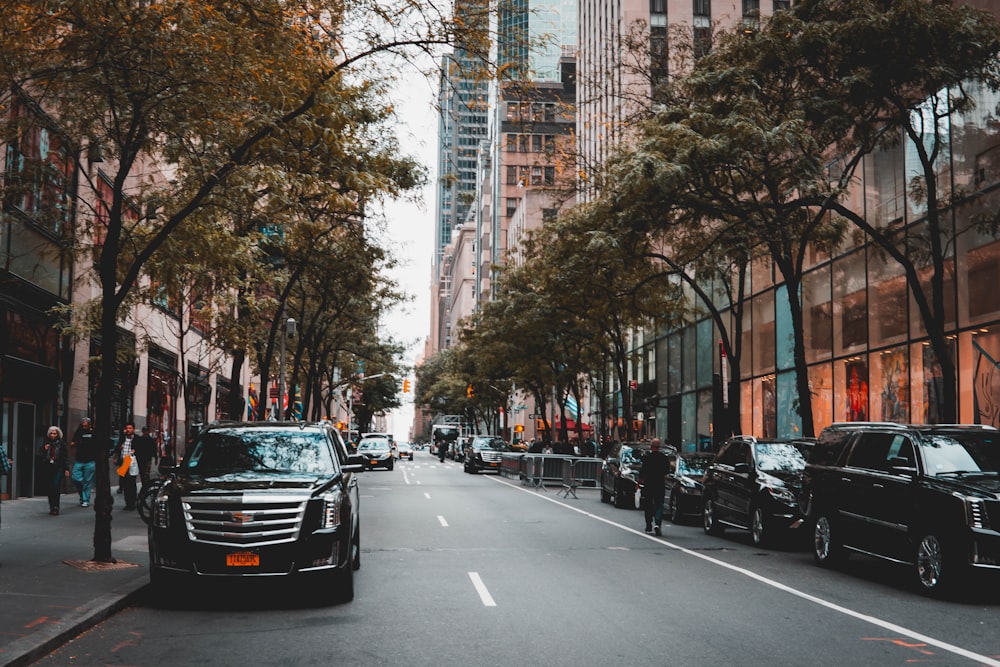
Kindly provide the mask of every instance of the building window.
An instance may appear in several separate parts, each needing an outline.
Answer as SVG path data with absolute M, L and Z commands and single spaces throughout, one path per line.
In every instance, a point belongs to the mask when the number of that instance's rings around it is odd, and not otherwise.
M 666 0 L 650 0 L 650 14 L 666 14 Z
M 711 12 L 710 8 L 711 6 L 710 0 L 693 0 L 693 12 L 694 16 L 705 17 L 711 17 Z
M 707 27 L 694 27 L 693 32 L 694 57 L 697 59 L 706 55 L 711 51 L 712 41 L 712 35 L 711 28 Z
M 506 216 L 509 217 L 513 216 L 517 209 L 519 198 L 506 198 Z
M 517 174 L 517 166 L 506 166 L 506 184 L 511 185 L 515 185 L 518 183 Z

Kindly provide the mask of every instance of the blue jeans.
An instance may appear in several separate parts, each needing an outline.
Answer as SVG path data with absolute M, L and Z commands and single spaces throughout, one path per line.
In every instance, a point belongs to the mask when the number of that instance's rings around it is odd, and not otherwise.
M 81 462 L 77 461 L 74 464 L 71 477 L 79 493 L 81 502 L 90 504 L 90 498 L 91 490 L 94 481 L 96 466 L 96 462 Z

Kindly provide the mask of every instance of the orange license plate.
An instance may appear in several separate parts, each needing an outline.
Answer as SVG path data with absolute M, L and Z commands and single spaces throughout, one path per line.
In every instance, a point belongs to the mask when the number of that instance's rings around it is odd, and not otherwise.
M 258 567 L 260 564 L 260 554 L 251 552 L 237 552 L 235 553 L 230 553 L 226 555 L 226 563 L 228 567 Z

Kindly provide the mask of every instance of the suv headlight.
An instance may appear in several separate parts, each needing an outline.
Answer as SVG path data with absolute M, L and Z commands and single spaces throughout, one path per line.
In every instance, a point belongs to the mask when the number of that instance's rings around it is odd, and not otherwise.
M 772 497 L 779 501 L 791 504 L 797 503 L 797 500 L 794 494 L 788 488 L 781 486 L 770 486 L 765 489 Z
M 989 528 L 989 522 L 984 499 L 966 497 L 964 498 L 966 513 L 966 519 L 969 526 L 973 528 L 985 529 Z
M 340 527 L 342 501 L 343 497 L 341 492 L 329 492 L 323 496 L 323 503 L 321 521 L 321 528 L 328 529 Z
M 159 495 L 153 499 L 150 523 L 154 528 L 169 528 L 169 510 L 168 503 L 169 497 L 165 495 Z

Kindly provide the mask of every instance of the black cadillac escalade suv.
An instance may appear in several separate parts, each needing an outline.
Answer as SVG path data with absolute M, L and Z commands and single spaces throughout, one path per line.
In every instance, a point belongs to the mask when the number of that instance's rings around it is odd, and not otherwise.
M 165 589 L 167 580 L 180 576 L 230 578 L 310 574 L 330 581 L 329 598 L 340 602 L 353 599 L 353 570 L 360 568 L 360 535 L 357 472 L 364 468 L 359 456 L 349 454 L 335 428 L 326 423 L 261 422 L 218 424 L 204 428 L 153 500 L 148 535 L 151 582 Z
M 929 593 L 951 588 L 973 570 L 1000 570 L 1000 430 L 986 426 L 933 425 L 922 426 L 887 423 L 839 423 L 824 429 L 815 446 L 803 479 L 803 502 L 814 531 L 814 559 L 821 565 L 832 565 L 852 551 L 910 566 L 918 589 Z

